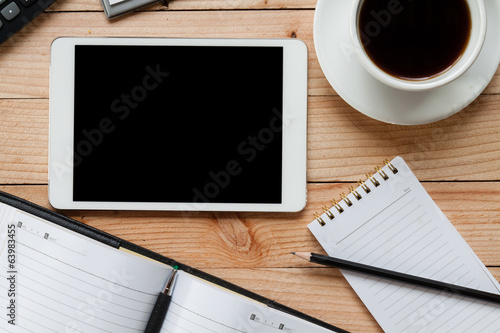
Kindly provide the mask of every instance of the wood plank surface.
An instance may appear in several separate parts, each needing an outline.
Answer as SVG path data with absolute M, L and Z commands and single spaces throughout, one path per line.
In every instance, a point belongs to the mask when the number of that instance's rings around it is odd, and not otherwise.
M 238 11 L 193 11 L 143 12 L 121 17 L 111 21 L 106 19 L 102 12 L 58 12 L 44 13 L 0 47 L 0 98 L 49 98 L 49 77 L 50 45 L 55 38 L 63 36 L 92 37 L 178 37 L 223 38 L 289 38 L 293 36 L 302 40 L 307 44 L 309 51 L 309 94 L 313 96 L 337 95 L 324 76 L 315 53 L 313 33 L 314 10 L 266 10 Z M 488 94 L 500 93 L 500 76 L 498 72 L 484 92 Z
M 109 233 L 198 268 L 263 268 L 314 267 L 290 255 L 290 251 L 308 251 L 324 253 L 322 249 L 307 228 L 308 224 L 313 221 L 313 212 L 321 210 L 322 205 L 328 205 L 332 198 L 340 199 L 340 192 L 345 192 L 350 184 L 308 184 L 308 204 L 302 212 L 296 213 L 227 213 L 191 212 L 61 211 L 65 215 Z M 425 188 L 483 262 L 489 266 L 500 266 L 500 209 L 500 188 L 496 182 L 446 183 L 423 183 Z M 47 196 L 47 186 L 1 186 L 0 190 L 5 191 L 50 208 Z
M 256 9 L 260 10 L 265 9 L 314 9 L 316 5 L 317 0 L 165 0 L 142 9 L 140 11 L 167 10 L 189 10 L 193 11 L 208 10 L 227 10 Z M 73 1 L 63 0 L 59 0 L 47 10 L 48 12 L 69 11 L 102 11 L 101 1 L 92 0 L 79 0 Z
M 372 317 L 349 285 L 336 269 L 321 268 L 298 259 L 288 253 L 293 250 L 322 252 L 305 227 L 311 221 L 312 211 L 327 201 L 333 194 L 345 190 L 346 184 L 311 184 L 309 190 L 309 204 L 305 211 L 299 214 L 238 214 L 134 212 L 63 212 L 69 216 L 169 256 L 310 315 L 353 332 L 382 332 Z M 499 247 L 488 248 L 500 237 L 498 228 L 500 192 L 495 183 L 471 184 L 480 191 L 471 193 L 469 184 L 431 183 L 424 186 L 482 260 L 488 265 L 498 266 L 500 262 Z M 0 189 L 48 207 L 46 186 L 7 186 Z M 489 267 L 496 279 L 500 279 L 500 267 Z M 190 245 L 187 249 L 186 242 Z
M 288 38 L 295 36 L 302 39 L 307 43 L 312 56 L 314 52 L 312 41 L 312 31 L 313 11 L 292 11 L 273 10 L 269 11 L 193 11 L 145 12 L 130 16 L 124 16 L 111 21 L 107 20 L 102 12 L 71 12 L 42 14 L 31 24 L 0 46 L 0 98 L 49 98 L 49 78 L 50 44 L 56 38 L 62 36 L 95 37 L 158 37 L 241 38 Z M 328 85 L 323 77 L 313 77 L 309 80 L 314 88 L 316 80 L 323 81 L 319 86 L 321 90 Z M 316 70 L 317 75 L 323 74 Z
M 400 126 L 383 123 L 367 117 L 353 109 L 338 96 L 309 97 L 308 152 L 308 182 L 325 182 L 356 181 L 385 159 L 400 155 L 407 161 L 414 172 L 421 181 L 469 181 L 499 180 L 500 174 L 500 111 L 500 95 L 482 95 L 464 110 L 449 118 L 432 124 L 419 126 Z M 0 184 L 48 184 L 48 100 L 42 99 L 0 100 Z
M 67 216 L 212 274 L 329 323 L 354 332 L 383 332 L 338 270 L 309 264 L 290 255 L 290 251 L 305 251 L 324 252 L 306 227 L 313 219 L 313 213 L 342 192 L 385 159 L 400 155 L 404 158 L 432 197 L 478 256 L 489 268 L 496 279 L 500 279 L 500 79 L 499 71 L 479 98 L 458 114 L 436 123 L 419 126 L 401 126 L 382 123 L 360 114 L 339 97 L 323 75 L 315 52 L 313 35 L 315 0 L 178 0 L 164 1 L 113 20 L 106 19 L 99 0 L 61 0 L 0 47 L 0 190 L 19 196 L 48 208 L 48 129 L 50 44 L 56 37 L 67 36 L 99 37 L 103 36 L 233 38 L 301 38 L 309 47 L 308 170 L 308 204 L 301 213 L 241 213 L 98 211 L 61 211 Z
M 373 166 L 380 164 L 382 160 L 400 155 L 407 161 L 419 180 L 423 181 L 454 180 L 498 180 L 500 176 L 500 112 L 499 95 L 482 95 L 465 109 L 451 117 L 435 123 L 418 126 L 404 126 L 387 124 L 369 118 L 353 109 L 339 97 L 318 97 L 309 99 L 308 180 L 316 182 L 337 181 L 351 181 L 356 180 L 367 172 L 373 171 Z

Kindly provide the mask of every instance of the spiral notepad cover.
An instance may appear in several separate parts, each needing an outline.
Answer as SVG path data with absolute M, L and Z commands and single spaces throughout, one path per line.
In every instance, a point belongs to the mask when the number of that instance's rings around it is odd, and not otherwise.
M 363 197 L 367 197 L 372 192 L 372 188 L 377 188 L 390 179 L 390 174 L 394 175 L 398 173 L 398 169 L 393 164 L 387 160 L 383 161 L 385 166 L 382 168 L 378 166 L 375 167 L 375 174 L 367 173 L 365 182 L 361 178 L 358 182 L 359 187 L 354 189 L 354 186 L 349 186 L 349 194 L 341 193 L 339 201 L 332 199 L 331 202 L 332 207 L 322 206 L 322 213 L 315 212 L 314 216 L 316 220 L 321 226 L 325 226 L 328 220 L 334 220 L 336 216 L 337 216 L 345 212 L 342 204 L 348 208 L 354 205 L 355 202 L 363 199 Z
M 338 202 L 334 200 L 330 209 L 324 207 L 323 214 L 316 214 L 315 219 L 307 226 L 329 256 L 431 279 L 500 294 L 500 285 L 470 248 L 419 182 L 402 158 L 398 157 L 379 168 L 355 189 L 351 187 L 349 195 L 343 194 Z M 342 270 L 342 273 L 385 332 L 500 332 L 500 306 L 447 293 L 421 288 L 388 280 Z

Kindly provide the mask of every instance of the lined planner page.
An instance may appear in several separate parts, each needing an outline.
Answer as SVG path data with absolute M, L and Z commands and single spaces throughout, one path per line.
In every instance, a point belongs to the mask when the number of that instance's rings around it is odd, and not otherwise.
M 180 270 L 173 288 L 172 299 L 161 333 L 284 333 L 324 333 L 332 331 L 274 309 L 270 308 L 263 304 L 234 293 L 193 276 Z
M 34 332 L 39 333 L 50 332 L 81 333 L 94 332 L 110 332 L 136 333 L 143 332 L 158 294 L 162 290 L 171 269 L 167 266 L 126 253 L 45 221 L 4 204 L 0 203 L 0 303 L 3 310 L 0 316 L 0 332 Z M 8 316 L 12 311 L 8 307 L 14 302 L 14 317 Z M 9 258 L 9 252 L 16 255 Z
M 356 190 L 362 197 L 359 201 L 351 193 L 348 198 L 353 202 L 350 208 L 342 201 L 344 212 L 340 214 L 334 207 L 330 211 L 336 216 L 331 220 L 326 213 L 321 216 L 326 225 L 322 227 L 316 219 L 308 226 L 328 255 L 383 268 L 500 294 L 500 286 L 424 189 L 403 160 L 398 157 L 391 162 L 399 170 L 395 175 L 387 166 L 382 169 L 390 179 L 384 180 L 380 174 L 374 175 L 380 184 L 377 188 L 369 180 L 365 183 L 372 189 L 368 194 L 361 187 Z M 375 318 L 386 332 L 500 332 L 500 306 L 450 293 L 435 291 L 411 285 L 342 270 L 342 273 Z

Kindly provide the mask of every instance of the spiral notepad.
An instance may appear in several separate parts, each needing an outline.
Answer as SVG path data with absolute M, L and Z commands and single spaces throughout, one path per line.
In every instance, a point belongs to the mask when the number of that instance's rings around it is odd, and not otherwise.
M 321 213 L 316 213 L 315 218 L 308 227 L 329 255 L 374 266 L 500 294 L 500 286 L 424 189 L 402 158 L 398 157 L 381 167 L 377 167 L 374 174 L 367 174 L 366 180 L 360 180 L 357 188 L 349 187 L 349 194 L 341 194 L 339 201 L 332 200 L 330 208 L 324 206 Z M 500 328 L 500 306 L 444 292 L 440 292 L 389 280 L 341 270 L 344 276 L 381 326 L 387 332 L 497 332 Z

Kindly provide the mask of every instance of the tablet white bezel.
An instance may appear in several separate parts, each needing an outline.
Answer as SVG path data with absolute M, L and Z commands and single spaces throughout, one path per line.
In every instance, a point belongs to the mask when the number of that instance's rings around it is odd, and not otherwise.
M 52 43 L 51 52 L 50 87 L 49 156 L 49 200 L 52 206 L 59 209 L 128 210 L 237 211 L 261 211 L 294 212 L 304 208 L 306 201 L 307 98 L 307 66 L 308 58 L 306 45 L 298 39 L 180 39 L 158 38 L 58 38 Z M 73 201 L 73 169 L 74 87 L 75 45 L 145 45 L 212 46 L 282 46 L 284 51 L 283 80 L 283 140 L 282 203 L 278 204 L 203 203 L 179 203 L 167 202 L 163 203 L 141 202 L 89 202 Z

